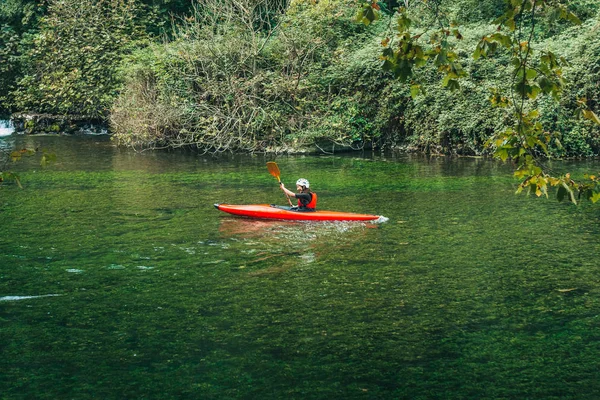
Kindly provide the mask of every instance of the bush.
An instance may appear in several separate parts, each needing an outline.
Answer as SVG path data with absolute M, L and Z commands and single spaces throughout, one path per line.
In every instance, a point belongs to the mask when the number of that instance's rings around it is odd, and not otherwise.
M 282 9 L 267 8 L 268 3 L 258 0 L 245 0 L 241 3 L 216 0 L 199 1 L 194 18 L 184 21 L 176 30 L 173 40 L 135 54 L 123 70 L 125 89 L 113 108 L 111 123 L 118 143 L 134 146 L 194 146 L 207 151 L 250 151 L 283 150 L 299 147 L 315 138 L 305 134 L 318 119 L 319 111 L 326 101 L 327 92 L 311 77 L 331 63 L 339 42 L 348 39 L 346 30 L 357 31 L 357 26 L 338 18 L 340 1 L 323 1 L 311 8 L 308 1 L 294 1 L 285 16 Z

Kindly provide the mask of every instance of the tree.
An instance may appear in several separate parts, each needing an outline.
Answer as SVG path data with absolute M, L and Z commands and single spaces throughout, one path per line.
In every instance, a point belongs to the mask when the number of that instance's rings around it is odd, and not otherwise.
M 22 68 L 20 56 L 30 42 L 30 38 L 37 30 L 37 26 L 46 9 L 44 1 L 30 0 L 3 0 L 0 4 L 0 115 L 5 114 L 9 114 L 14 103 L 12 93 L 15 89 L 17 80 L 22 76 Z
M 236 151 L 252 152 L 297 145 L 298 132 L 302 132 L 315 119 L 311 107 L 319 101 L 305 100 L 311 96 L 323 96 L 305 83 L 313 62 L 329 52 L 328 45 L 337 37 L 336 17 L 332 16 L 338 3 L 313 5 L 310 0 L 296 1 L 286 10 L 286 2 L 279 0 L 202 0 L 197 2 L 195 13 L 181 21 L 174 29 L 173 37 L 165 43 L 153 45 L 132 55 L 124 71 L 125 88 L 115 103 L 111 117 L 111 125 L 118 143 L 136 147 L 192 147 L 211 152 Z M 323 39 L 322 31 L 336 32 Z M 326 18 L 329 24 L 319 24 Z M 349 20 L 346 24 L 357 29 Z
M 547 95 L 558 101 L 565 83 L 562 69 L 569 61 L 547 50 L 539 51 L 535 48 L 536 25 L 543 14 L 552 25 L 564 20 L 576 24 L 581 23 L 576 15 L 560 2 L 549 0 L 507 0 L 504 14 L 495 20 L 496 31 L 483 37 L 472 53 L 474 59 L 483 59 L 504 51 L 508 54 L 511 67 L 508 90 L 494 89 L 490 97 L 491 106 L 510 109 L 510 122 L 505 130 L 496 133 L 488 142 L 487 146 L 492 149 L 494 156 L 504 161 L 509 159 L 515 164 L 515 176 L 521 179 L 517 192 L 523 191 L 534 192 L 537 196 L 548 195 L 548 186 L 557 186 L 557 200 L 569 199 L 574 203 L 582 196 L 594 202 L 600 200 L 600 179 L 594 175 L 586 175 L 585 181 L 575 182 L 569 174 L 554 176 L 543 161 L 549 157 L 548 147 L 552 144 L 561 146 L 557 136 L 543 128 L 536 100 L 540 95 Z M 401 82 L 411 82 L 411 94 L 414 98 L 422 92 L 422 86 L 414 80 L 414 70 L 432 61 L 443 76 L 442 85 L 453 90 L 460 88 L 460 79 L 466 75 L 459 56 L 454 50 L 450 38 L 463 39 L 460 31 L 446 16 L 441 7 L 441 1 L 419 1 L 419 7 L 429 10 L 433 28 L 417 32 L 411 29 L 410 7 L 399 7 L 396 22 L 397 33 L 394 38 L 383 39 L 382 67 L 396 76 Z M 377 1 L 362 4 L 356 20 L 367 25 L 380 18 L 380 7 Z M 578 111 L 582 117 L 600 124 L 600 119 L 588 106 L 586 99 L 578 99 Z
M 48 0 L 48 13 L 42 20 L 40 30 L 34 37 L 33 44 L 22 57 L 24 77 L 19 80 L 17 89 L 14 94 L 17 110 L 58 115 L 80 115 L 92 118 L 105 118 L 119 87 L 116 71 L 123 56 L 146 38 L 143 24 L 140 20 L 140 6 L 137 0 Z

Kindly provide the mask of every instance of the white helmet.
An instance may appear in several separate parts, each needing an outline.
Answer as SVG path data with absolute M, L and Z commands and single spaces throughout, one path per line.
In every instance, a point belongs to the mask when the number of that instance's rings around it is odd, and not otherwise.
M 303 186 L 307 188 L 309 188 L 309 184 L 308 180 L 304 179 L 305 178 L 301 178 L 297 180 L 296 185 Z

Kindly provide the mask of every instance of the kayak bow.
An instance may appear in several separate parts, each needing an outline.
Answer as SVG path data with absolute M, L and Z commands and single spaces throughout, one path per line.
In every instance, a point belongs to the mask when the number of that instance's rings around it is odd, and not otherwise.
M 244 205 L 214 204 L 217 209 L 230 214 L 235 215 L 254 218 L 269 219 L 292 220 L 319 221 L 374 221 L 383 217 L 375 215 L 320 210 L 314 211 L 294 211 L 276 207 L 266 204 Z

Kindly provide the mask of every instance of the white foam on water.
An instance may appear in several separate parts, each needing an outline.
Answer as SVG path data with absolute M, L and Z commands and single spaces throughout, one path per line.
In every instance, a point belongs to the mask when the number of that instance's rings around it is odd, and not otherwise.
M 316 260 L 316 256 L 315 253 L 309 252 L 311 253 L 307 253 L 300 255 L 300 258 L 304 260 L 303 261 L 307 263 L 311 263 L 315 261 Z
M 0 120 L 0 136 L 7 136 L 11 135 L 14 131 L 14 127 L 13 127 L 11 122 L 2 120 L 1 122 Z
M 191 247 L 186 248 L 182 247 L 179 247 L 179 249 L 180 249 L 191 255 L 195 255 L 196 253 L 196 252 L 195 248 Z
M 17 301 L 29 299 L 39 298 L 48 297 L 52 297 L 61 296 L 61 294 L 50 294 L 46 295 L 26 296 L 8 296 L 0 297 L 0 301 Z
M 85 271 L 78 269 L 77 269 L 66 269 L 67 272 L 72 273 L 81 273 Z
M 380 217 L 376 220 L 375 220 L 371 222 L 377 224 L 381 223 L 384 223 L 390 220 L 389 219 L 389 218 L 382 216 L 378 216 Z

